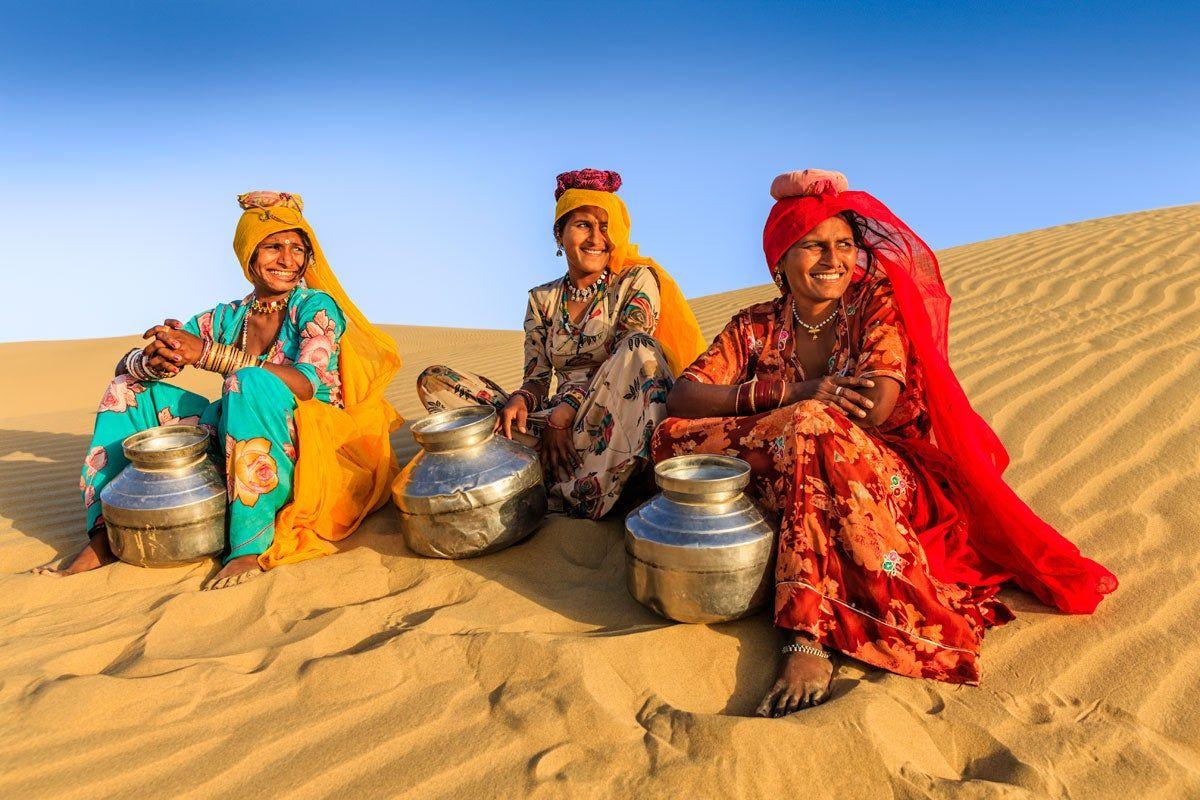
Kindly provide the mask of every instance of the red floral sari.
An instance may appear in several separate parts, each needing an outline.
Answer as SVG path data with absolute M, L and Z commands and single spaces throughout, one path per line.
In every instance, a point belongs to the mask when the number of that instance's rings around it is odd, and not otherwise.
M 1011 620 L 1013 615 L 994 596 L 998 588 L 943 582 L 932 574 L 921 539 L 925 536 L 945 537 L 948 530 L 967 525 L 956 509 L 961 500 L 946 476 L 953 472 L 931 442 L 922 368 L 913 357 L 889 283 L 883 280 L 861 287 L 838 321 L 837 342 L 829 360 L 827 374 L 890 377 L 903 385 L 890 418 L 879 429 L 861 428 L 842 412 L 819 401 L 808 401 L 753 416 L 695 419 L 669 418 L 657 430 L 653 444 L 654 460 L 695 452 L 730 454 L 750 462 L 753 472 L 752 493 L 782 518 L 776 570 L 775 623 L 781 627 L 804 631 L 825 645 L 863 661 L 904 675 L 975 684 L 980 677 L 977 662 L 984 628 Z M 798 382 L 808 379 L 793 353 L 794 332 L 787 297 L 742 310 L 680 379 L 730 386 L 759 377 Z

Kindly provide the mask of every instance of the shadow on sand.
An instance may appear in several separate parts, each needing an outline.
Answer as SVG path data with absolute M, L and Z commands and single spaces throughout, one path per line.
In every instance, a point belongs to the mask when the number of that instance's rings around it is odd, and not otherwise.
M 635 600 L 626 588 L 623 517 L 636 503 L 625 503 L 602 521 L 581 520 L 554 513 L 527 540 L 499 552 L 477 558 L 455 561 L 455 565 L 489 582 L 496 583 L 547 610 L 588 628 L 581 636 L 594 637 L 630 636 L 659 630 L 677 625 L 654 614 Z M 750 715 L 774 677 L 779 638 L 765 610 L 742 620 L 709 626 L 709 630 L 737 641 L 736 685 L 720 714 Z M 355 536 L 355 547 L 367 547 L 392 558 L 427 561 L 406 548 L 390 506 L 376 513 L 369 530 Z M 406 428 L 393 434 L 393 444 L 402 465 L 418 451 Z M 682 659 L 700 673 L 707 668 L 704 662 L 686 657 Z M 378 517 L 393 514 L 384 525 Z
M 86 541 L 84 534 L 84 510 L 78 486 L 83 457 L 90 439 L 88 435 L 54 433 L 0 429 L 0 515 L 10 520 L 13 528 L 54 548 L 59 558 L 73 555 Z

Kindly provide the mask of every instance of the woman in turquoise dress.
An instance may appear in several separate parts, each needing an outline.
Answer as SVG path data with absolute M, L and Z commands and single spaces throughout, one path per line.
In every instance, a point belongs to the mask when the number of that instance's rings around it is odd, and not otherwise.
M 343 407 L 339 365 L 340 342 L 347 323 L 341 308 L 328 293 L 304 286 L 304 275 L 314 260 L 314 247 L 307 232 L 300 228 L 275 232 L 259 241 L 249 259 L 247 273 L 254 287 L 250 295 L 199 313 L 182 325 L 172 319 L 145 332 L 150 343 L 123 356 L 102 398 L 80 480 L 90 543 L 62 569 L 39 568 L 43 574 L 73 574 L 113 562 L 99 501 L 102 488 L 128 465 L 121 444 L 128 435 L 159 425 L 192 424 L 206 428 L 210 434 L 210 455 L 227 476 L 229 547 L 223 568 L 205 588 L 223 588 L 259 573 L 259 558 L 273 543 L 277 513 L 291 500 L 297 448 L 295 415 L 298 402 L 314 400 L 339 408 Z M 226 375 L 219 400 L 211 400 L 164 381 L 189 365 Z M 274 201 L 286 203 L 292 196 L 257 193 L 240 198 L 244 209 Z

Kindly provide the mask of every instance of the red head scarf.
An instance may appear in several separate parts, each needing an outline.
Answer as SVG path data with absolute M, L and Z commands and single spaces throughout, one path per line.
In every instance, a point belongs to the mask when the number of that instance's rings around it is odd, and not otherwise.
M 853 212 L 861 240 L 858 277 L 881 271 L 892 287 L 909 341 L 910 351 L 926 376 L 927 402 L 936 447 L 953 462 L 960 489 L 967 502 L 968 539 L 965 548 L 924 541 L 933 573 L 942 580 L 978 585 L 992 585 L 1010 578 L 1044 602 L 1070 613 L 1091 613 L 1103 596 L 1117 588 L 1116 576 L 1099 564 L 1081 555 L 1078 548 L 1037 516 L 1001 478 L 1009 458 L 999 438 L 971 406 L 948 361 L 947 338 L 950 299 L 944 287 L 936 257 L 928 246 L 881 202 L 866 192 L 845 190 L 845 178 L 839 174 L 810 170 L 778 177 L 772 191 L 778 199 L 769 216 L 762 236 L 767 265 L 774 275 L 780 260 L 790 247 L 825 219 L 846 212 Z

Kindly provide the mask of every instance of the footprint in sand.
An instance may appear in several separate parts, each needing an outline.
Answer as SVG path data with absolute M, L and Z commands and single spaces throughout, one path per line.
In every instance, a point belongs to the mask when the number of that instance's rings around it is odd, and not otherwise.
M 569 743 L 561 743 L 540 752 L 530 759 L 527 768 L 527 772 L 534 781 L 540 783 L 552 781 L 564 781 L 569 778 L 573 765 L 585 755 L 583 749 L 576 745 Z
M 1028 724 L 1043 725 L 1054 723 L 1065 724 L 1076 724 L 1084 720 L 1099 708 L 1102 699 L 1086 702 L 1080 699 L 1063 697 L 1053 690 L 1049 690 L 1037 697 L 1020 697 L 1002 693 L 1000 696 L 1005 710 L 1016 718 Z

